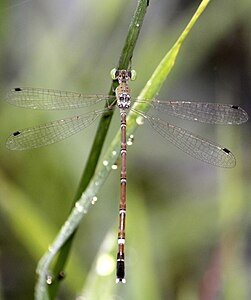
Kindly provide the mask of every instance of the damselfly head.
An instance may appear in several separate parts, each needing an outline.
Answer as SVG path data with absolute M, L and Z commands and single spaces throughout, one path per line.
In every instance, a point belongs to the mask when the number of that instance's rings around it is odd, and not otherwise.
M 113 80 L 117 80 L 116 79 L 120 82 L 119 83 L 125 82 L 125 83 L 129 81 L 130 80 L 135 80 L 136 78 L 136 71 L 134 70 L 119 70 L 115 68 L 113 69 L 112 69 L 110 73 Z

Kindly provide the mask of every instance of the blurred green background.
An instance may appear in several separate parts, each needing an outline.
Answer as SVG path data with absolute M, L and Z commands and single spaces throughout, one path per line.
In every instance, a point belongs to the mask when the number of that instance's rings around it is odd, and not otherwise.
M 114 259 L 117 250 L 112 245 L 116 243 L 119 199 L 119 170 L 112 172 L 98 196 L 98 201 L 83 221 L 75 240 L 59 299 L 250 299 L 251 211 L 250 123 L 239 126 L 213 126 L 171 119 L 168 120 L 215 141 L 232 150 L 237 160 L 237 166 L 232 169 L 219 169 L 195 160 L 165 142 L 146 125 L 136 132 L 134 144 L 128 149 L 128 206 L 126 251 L 127 255 L 127 285 L 115 285 L 115 275 L 112 260 L 111 271 L 98 277 L 95 266 L 96 255 L 109 251 Z M 13 152 L 5 149 L 5 140 L 12 131 L 78 113 L 74 111 L 49 112 L 28 110 L 10 106 L 4 100 L 4 92 L 12 87 L 23 86 L 40 87 L 82 92 L 87 94 L 108 92 L 111 82 L 109 71 L 116 66 L 133 12 L 137 1 L 99 0 L 85 1 L 31 0 L 27 1 L 0 1 L 0 8 L 0 143 L 0 299 L 33 299 L 36 264 L 53 239 L 69 213 L 77 186 L 88 156 L 97 124 L 77 135 L 60 143 L 43 148 L 22 152 Z M 214 0 L 208 7 L 186 40 L 174 68 L 160 94 L 159 99 L 169 99 L 231 103 L 242 106 L 251 116 L 251 4 L 250 0 Z M 137 80 L 131 84 L 134 97 L 138 94 L 166 51 L 174 42 L 190 19 L 200 1 L 176 0 L 151 0 L 132 62 L 132 67 L 137 70 Z M 119 116 L 115 114 L 105 147 L 109 144 L 119 127 Z

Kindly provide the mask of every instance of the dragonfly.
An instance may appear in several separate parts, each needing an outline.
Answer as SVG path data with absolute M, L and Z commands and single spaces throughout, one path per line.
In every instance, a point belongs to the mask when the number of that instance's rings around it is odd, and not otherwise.
M 97 118 L 103 114 L 112 111 L 116 105 L 120 112 L 121 146 L 120 198 L 119 213 L 118 242 L 116 277 L 116 282 L 126 283 L 125 274 L 125 231 L 126 209 L 126 188 L 127 184 L 126 167 L 127 141 L 126 128 L 127 125 L 126 120 L 128 110 L 132 111 L 142 118 L 148 121 L 152 128 L 168 141 L 191 156 L 214 166 L 229 168 L 234 167 L 236 163 L 235 157 L 230 150 L 209 140 L 180 127 L 171 124 L 163 120 L 152 114 L 144 112 L 136 108 L 135 104 L 142 103 L 148 103 L 151 109 L 185 120 L 191 120 L 204 123 L 215 124 L 240 124 L 248 121 L 248 114 L 240 107 L 236 105 L 226 104 L 184 101 L 165 101 L 154 99 L 150 102 L 146 99 L 132 98 L 129 85 L 129 81 L 135 80 L 137 73 L 133 70 L 125 70 L 113 69 L 111 72 L 112 79 L 118 81 L 118 85 L 115 91 L 115 96 L 92 94 L 94 95 L 86 95 L 81 93 L 39 88 L 15 88 L 10 90 L 7 94 L 6 100 L 11 104 L 21 107 L 33 109 L 79 109 L 103 102 L 107 104 L 105 108 L 93 111 L 67 118 L 54 121 L 44 124 L 16 131 L 7 139 L 6 146 L 11 150 L 26 150 L 43 146 L 58 142 L 80 131 L 94 122 Z

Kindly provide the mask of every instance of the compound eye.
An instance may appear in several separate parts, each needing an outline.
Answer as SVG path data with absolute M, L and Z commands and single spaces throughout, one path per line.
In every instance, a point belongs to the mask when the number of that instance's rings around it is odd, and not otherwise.
M 112 79 L 114 80 L 118 78 L 119 73 L 117 69 L 115 68 L 111 70 L 110 74 Z
M 136 79 L 136 71 L 135 70 L 131 70 L 130 73 L 130 78 L 132 81 Z

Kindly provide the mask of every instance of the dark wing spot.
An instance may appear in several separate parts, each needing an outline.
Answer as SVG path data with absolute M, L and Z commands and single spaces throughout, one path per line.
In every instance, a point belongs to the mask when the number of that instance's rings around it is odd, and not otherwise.
M 231 153 L 229 152 L 231 151 L 226 148 L 221 149 L 228 154 Z
M 230 106 L 234 109 L 239 109 L 239 106 L 234 105 Z
M 22 91 L 22 89 L 20 88 L 16 88 L 13 90 L 18 91 Z
M 19 131 L 17 131 L 13 133 L 13 136 L 17 136 L 22 133 Z

